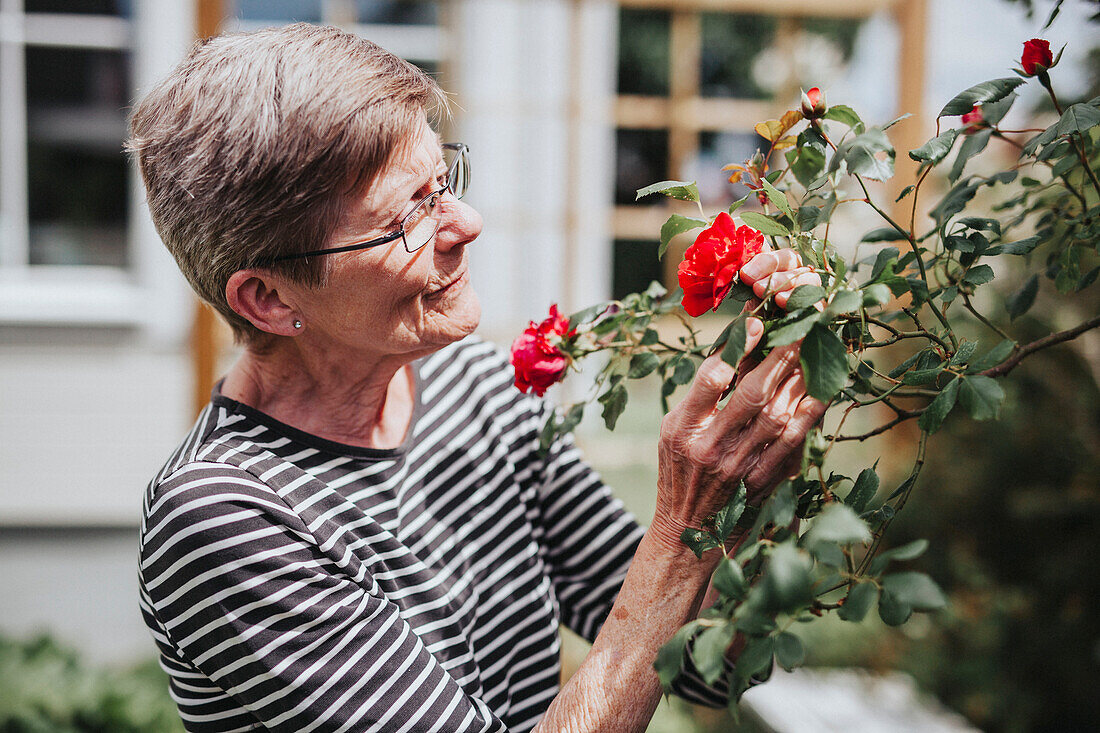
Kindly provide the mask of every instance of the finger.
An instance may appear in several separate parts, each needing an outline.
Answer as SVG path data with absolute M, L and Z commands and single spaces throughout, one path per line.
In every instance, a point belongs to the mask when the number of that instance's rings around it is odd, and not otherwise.
M 736 368 L 722 360 L 720 350 L 703 361 L 683 401 L 678 405 L 677 409 L 684 419 L 690 422 L 698 422 L 711 414 L 717 405 L 723 393 L 736 376 Z M 758 318 L 748 317 L 746 321 L 746 335 L 745 354 L 752 352 L 763 334 L 763 324 Z
M 787 303 L 794 289 L 803 285 L 820 286 L 821 280 L 819 275 L 811 271 L 811 272 L 801 274 L 791 279 L 783 291 L 776 293 L 775 297 L 775 301 L 778 306 L 782 308 L 786 308 Z
M 779 271 L 757 281 L 752 286 L 754 294 L 759 298 L 763 298 L 769 293 L 775 293 L 793 288 L 792 282 L 797 278 L 808 274 L 816 277 L 810 268 L 797 268 L 789 271 Z
M 763 252 L 755 256 L 741 268 L 740 275 L 743 282 L 752 286 L 756 281 L 778 271 L 790 271 L 802 266 L 801 258 L 795 251 L 788 248 L 767 252 Z
M 730 434 L 744 426 L 758 414 L 769 402 L 777 389 L 787 378 L 798 364 L 800 343 L 795 343 L 773 349 L 760 365 L 751 370 L 738 384 L 731 399 L 721 413 L 722 429 Z
M 742 431 L 732 439 L 735 443 L 725 452 L 728 459 L 727 466 L 731 472 L 743 474 L 752 468 L 771 443 L 779 439 L 788 422 L 793 416 L 805 393 L 805 386 L 799 371 L 795 371 L 787 377 L 760 411 Z
M 806 396 L 800 401 L 793 415 L 784 427 L 779 437 L 766 448 L 746 478 L 746 484 L 757 486 L 769 486 L 797 471 L 800 465 L 801 449 L 809 430 L 824 416 L 827 405 L 811 397 Z

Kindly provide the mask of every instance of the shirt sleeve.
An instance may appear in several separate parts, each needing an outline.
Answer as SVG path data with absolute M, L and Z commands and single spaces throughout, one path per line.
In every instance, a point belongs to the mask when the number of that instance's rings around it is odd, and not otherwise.
M 319 552 L 308 528 L 273 490 L 246 472 L 219 464 L 190 464 L 163 481 L 153 498 L 141 546 L 141 575 L 153 611 L 181 656 L 215 683 L 268 730 L 280 732 L 374 731 L 501 732 L 507 729 L 486 704 L 463 689 L 438 662 L 369 577 L 355 577 Z M 189 700 L 185 684 L 173 687 L 187 730 L 226 730 L 235 727 L 218 715 L 240 716 L 240 711 L 213 710 L 201 695 Z
M 590 642 L 594 641 L 616 598 L 645 530 L 612 494 L 594 469 L 585 462 L 569 434 L 555 440 L 546 454 L 542 482 L 539 493 L 542 520 L 554 589 L 558 599 L 564 624 Z M 681 673 L 673 686 L 675 693 L 692 703 L 721 709 L 727 705 L 728 685 L 725 676 L 712 686 L 706 684 L 686 652 Z M 733 666 L 727 662 L 727 674 Z

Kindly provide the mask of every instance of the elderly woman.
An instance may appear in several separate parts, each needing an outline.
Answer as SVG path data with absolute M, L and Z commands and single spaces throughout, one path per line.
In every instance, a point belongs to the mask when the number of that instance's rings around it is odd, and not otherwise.
M 461 144 L 442 144 L 426 118 L 445 101 L 432 79 L 375 45 L 335 29 L 299 25 L 203 41 L 133 112 L 131 147 L 137 156 L 157 230 L 197 293 L 224 316 L 245 348 L 191 431 L 146 490 L 141 539 L 141 603 L 188 731 L 579 731 L 644 730 L 661 694 L 652 665 L 658 647 L 698 611 L 716 556 L 698 560 L 679 542 L 680 533 L 720 507 L 741 478 L 761 497 L 782 477 L 823 407 L 804 395 L 795 346 L 777 349 L 745 375 L 727 406 L 717 406 L 735 371 L 716 357 L 704 362 L 684 401 L 661 424 L 657 512 L 645 531 L 623 510 L 565 437 L 540 455 L 537 436 L 550 408 L 513 387 L 512 369 L 497 348 L 471 337 L 480 315 L 468 272 L 467 247 L 480 233 L 481 217 L 461 200 L 469 177 L 469 151 Z M 759 290 L 790 288 L 804 272 L 792 253 L 759 254 L 740 275 Z M 595 643 L 575 675 L 559 690 L 559 622 Z M 687 662 L 683 693 L 702 702 L 724 704 L 724 690 L 706 690 Z M 751 321 L 748 347 L 760 340 L 761 323 Z

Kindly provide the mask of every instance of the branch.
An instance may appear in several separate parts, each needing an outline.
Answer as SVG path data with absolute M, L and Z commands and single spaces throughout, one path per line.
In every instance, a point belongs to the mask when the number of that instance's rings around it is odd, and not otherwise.
M 979 373 L 983 376 L 994 377 L 1003 376 L 1011 371 L 1026 357 L 1036 352 L 1075 338 L 1085 332 L 1100 326 L 1100 316 L 1097 316 L 1071 329 L 1051 334 L 1021 347 L 1008 359 L 1000 364 Z

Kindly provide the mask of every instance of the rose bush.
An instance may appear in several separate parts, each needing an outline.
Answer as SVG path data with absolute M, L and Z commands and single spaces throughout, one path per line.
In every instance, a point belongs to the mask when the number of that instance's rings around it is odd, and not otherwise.
M 919 557 L 929 544 L 918 540 L 880 552 L 887 530 L 918 485 L 930 438 L 950 419 L 997 419 L 1007 396 L 1000 383 L 1026 358 L 1100 327 L 1094 311 L 1064 330 L 1035 334 L 1035 324 L 1015 324 L 1039 298 L 1073 297 L 1100 279 L 1100 98 L 1063 106 L 1046 71 L 1056 65 L 1047 42 L 1035 38 L 1025 44 L 1021 75 L 985 81 L 959 93 L 936 116 L 936 135 L 907 155 L 919 164 L 915 179 L 901 190 L 892 215 L 867 184 L 892 178 L 896 153 L 886 132 L 894 124 L 868 125 L 853 109 L 806 96 L 812 116 L 795 109 L 755 127 L 768 146 L 748 160 L 724 167 L 752 193 L 711 219 L 703 210 L 694 182 L 667 181 L 639 190 L 638 197 L 657 193 L 697 203 L 702 219 L 673 213 L 660 231 L 660 256 L 678 235 L 703 227 L 677 271 L 683 295 L 668 295 L 660 285 L 572 314 L 569 360 L 602 350 L 609 357 L 592 384 L 590 398 L 570 406 L 545 424 L 543 442 L 579 423 L 589 401 L 601 403 L 604 422 L 611 430 L 627 405 L 629 380 L 655 375 L 660 379 L 662 406 L 678 388 L 691 382 L 700 359 L 716 351 L 735 366 L 744 352 L 747 317 L 765 319 L 762 350 L 802 340 L 800 363 L 808 394 L 831 405 L 823 424 L 806 439 L 800 471 L 759 505 L 750 505 L 744 484 L 732 487 L 728 505 L 681 539 L 697 553 L 719 549 L 725 554 L 712 579 L 719 601 L 672 637 L 654 664 L 666 691 L 681 671 L 686 654 L 706 681 L 728 683 L 731 711 L 752 679 L 768 675 L 774 661 L 787 670 L 801 663 L 806 650 L 788 627 L 834 612 L 844 621 L 859 622 L 874 609 L 887 625 L 904 624 L 914 613 L 940 610 L 948 600 L 929 576 L 893 566 Z M 737 270 L 766 237 L 771 249 L 792 248 L 821 281 L 796 287 L 779 309 L 768 292 L 708 341 L 684 314 L 700 317 L 726 300 L 750 302 L 755 293 L 736 281 Z M 836 467 L 833 449 L 838 443 L 872 438 L 915 421 L 911 468 L 902 483 L 881 492 L 877 465 Z M 1047 93 L 1060 118 L 1043 130 L 1012 131 L 999 126 L 1016 99 L 1016 89 L 1033 76 Z M 869 207 L 883 224 L 865 233 L 850 259 L 838 252 L 830 238 L 830 223 L 839 207 Z M 971 162 L 994 139 L 1018 155 L 1000 172 L 967 173 Z M 935 172 L 943 194 L 932 204 L 917 201 Z M 744 645 L 732 669 L 725 658 L 734 637 Z M 741 228 L 731 217 L 754 195 L 760 211 L 740 210 Z M 864 427 L 853 431 L 849 418 L 858 411 L 868 417 Z M 999 287 L 1017 267 L 1025 270 L 1022 281 Z M 686 326 L 678 338 L 669 334 L 676 321 Z M 944 121 L 957 118 L 962 126 L 944 128 Z

